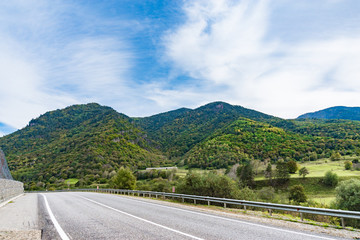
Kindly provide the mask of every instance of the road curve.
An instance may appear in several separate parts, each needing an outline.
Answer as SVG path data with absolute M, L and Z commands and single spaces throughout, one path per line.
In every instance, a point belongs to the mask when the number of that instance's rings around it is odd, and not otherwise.
M 64 192 L 62 193 L 51 193 L 39 194 L 39 209 L 43 218 L 43 239 L 157 239 L 252 239 L 274 239 L 278 240 L 285 239 L 299 240 L 308 239 L 341 239 L 330 236 L 304 232 L 245 221 L 238 219 L 184 209 L 150 202 L 139 199 L 105 194 L 77 192 Z

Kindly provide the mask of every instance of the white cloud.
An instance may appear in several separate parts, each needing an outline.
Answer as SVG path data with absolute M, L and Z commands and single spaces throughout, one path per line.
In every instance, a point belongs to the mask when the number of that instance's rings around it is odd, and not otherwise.
M 0 86 L 0 121 L 16 128 L 23 128 L 28 121 L 48 111 L 78 103 L 99 102 L 109 105 L 114 101 L 114 96 L 124 94 L 130 91 L 128 75 L 134 57 L 131 52 L 131 47 L 119 35 L 113 34 L 112 30 L 121 33 L 121 23 L 117 20 L 111 21 L 98 17 L 92 12 L 74 3 L 67 3 L 59 1 L 13 1 L 0 3 Z
M 360 99 L 356 98 L 360 91 L 360 83 L 357 78 L 360 74 L 360 70 L 357 64 L 360 60 L 360 48 L 358 44 L 360 37 L 352 32 L 347 35 L 335 36 L 329 39 L 315 39 L 309 38 L 296 43 L 288 42 L 272 33 L 272 39 L 268 36 L 271 11 L 271 1 L 191 1 L 185 4 L 184 11 L 186 15 L 186 21 L 176 29 L 168 33 L 164 38 L 167 59 L 182 73 L 202 81 L 202 85 L 193 92 L 201 95 L 202 86 L 213 85 L 214 96 L 219 96 L 219 88 L 222 87 L 222 98 L 232 103 L 241 105 L 285 118 L 292 118 L 308 111 L 312 111 L 335 105 L 360 105 Z

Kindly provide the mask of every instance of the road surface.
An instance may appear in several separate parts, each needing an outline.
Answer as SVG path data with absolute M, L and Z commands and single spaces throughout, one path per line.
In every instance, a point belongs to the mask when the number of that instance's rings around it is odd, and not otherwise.
M 135 198 L 125 197 L 118 195 L 78 192 L 64 192 L 60 193 L 49 193 L 39 194 L 39 207 L 41 223 L 43 230 L 43 239 L 146 239 L 252 239 L 272 239 L 276 240 L 287 239 L 295 240 L 312 239 L 340 239 L 331 236 L 276 227 L 237 219 L 178 207 L 170 206 Z

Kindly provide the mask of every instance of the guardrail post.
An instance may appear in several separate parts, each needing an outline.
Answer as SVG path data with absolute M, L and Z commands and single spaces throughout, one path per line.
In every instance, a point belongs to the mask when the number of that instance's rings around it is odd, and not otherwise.
M 208 201 L 208 206 L 210 206 L 210 201 L 208 199 L 207 203 Z
M 270 217 L 271 215 L 272 217 L 272 209 L 268 209 Z
M 182 201 L 184 204 L 184 197 L 182 197 Z
M 226 208 L 226 202 L 224 202 L 224 208 Z
M 345 221 L 343 217 L 341 219 L 341 224 L 344 229 L 345 227 Z
M 303 221 L 303 213 L 301 211 L 300 214 L 301 221 Z
M 244 211 L 248 210 L 246 209 L 246 205 L 244 205 Z
M 194 199 L 194 204 L 196 204 L 196 199 Z

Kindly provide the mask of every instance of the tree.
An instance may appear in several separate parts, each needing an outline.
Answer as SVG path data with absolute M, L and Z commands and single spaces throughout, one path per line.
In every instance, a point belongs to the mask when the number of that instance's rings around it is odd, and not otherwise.
M 345 166 L 345 170 L 351 170 L 352 166 L 353 165 L 351 161 L 345 161 L 344 166 Z
M 295 185 L 291 187 L 289 191 L 289 201 L 294 201 L 296 203 L 306 202 L 307 198 L 306 193 L 305 195 L 304 187 L 301 185 Z
M 177 188 L 177 192 L 196 195 L 217 197 L 226 198 L 237 198 L 238 193 L 239 190 L 236 185 L 236 182 L 224 175 L 220 176 L 214 172 L 210 172 L 205 174 L 196 173 L 196 172 L 189 171 L 185 177 L 185 178 L 181 180 Z
M 337 205 L 340 209 L 344 209 L 354 211 L 360 211 L 360 180 L 356 179 L 351 179 L 341 182 L 339 185 L 336 189 L 336 201 Z
M 309 172 L 307 168 L 306 167 L 302 167 L 299 171 L 299 176 L 303 176 L 301 177 L 305 178 L 305 176 L 309 174 Z
M 338 152 L 333 152 L 330 158 L 331 161 L 339 161 L 341 158 L 341 154 Z
M 333 171 L 330 171 L 326 172 L 326 173 L 324 177 L 323 182 L 323 183 L 328 186 L 335 187 L 338 183 L 339 179 L 337 174 L 332 172 Z
M 239 178 L 241 186 L 242 185 L 246 186 L 250 186 L 250 187 L 254 185 L 254 173 L 252 165 L 249 163 L 241 165 L 237 168 L 237 175 Z
M 121 167 L 120 169 L 114 177 L 113 177 L 110 185 L 115 188 L 122 189 L 131 189 L 131 190 L 135 189 L 136 185 L 136 178 L 133 174 L 131 170 L 129 168 L 125 168 Z
M 290 178 L 290 174 L 289 173 L 287 164 L 283 161 L 279 160 L 276 165 L 276 169 L 275 174 L 277 184 L 280 185 L 284 184 L 288 182 Z
M 289 173 L 294 174 L 298 169 L 297 163 L 293 160 L 289 160 L 291 161 L 287 162 L 288 169 Z
M 273 176 L 272 167 L 271 163 L 269 163 L 266 168 L 264 172 L 265 178 L 267 178 L 269 180 L 269 184 L 272 185 L 272 180 Z

